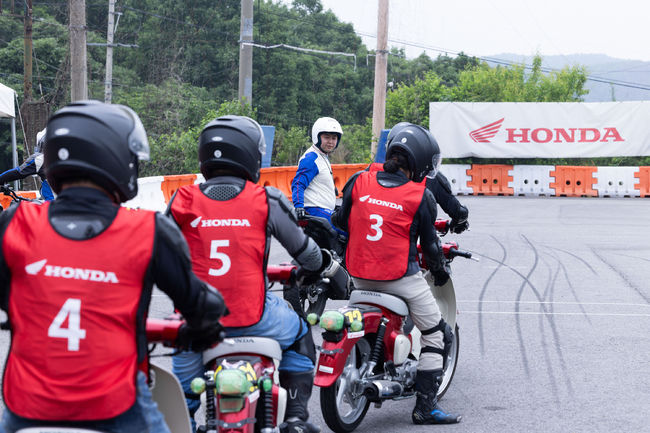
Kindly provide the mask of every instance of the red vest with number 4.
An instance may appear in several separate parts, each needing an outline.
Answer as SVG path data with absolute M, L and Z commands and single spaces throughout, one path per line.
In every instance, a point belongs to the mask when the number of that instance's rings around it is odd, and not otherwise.
M 377 172 L 363 172 L 356 178 L 351 196 L 352 204 L 348 222 L 349 238 L 346 259 L 347 268 L 352 276 L 364 279 L 386 281 L 402 278 L 407 271 L 410 242 L 410 229 L 424 194 L 424 185 L 412 182 L 408 182 L 398 187 L 388 188 L 381 186 L 377 181 Z
M 244 189 L 235 197 L 226 201 L 213 200 L 200 191 L 199 185 L 184 186 L 178 190 L 172 203 L 171 211 L 174 218 L 179 225 L 189 245 L 194 271 L 199 278 L 217 288 L 223 296 L 230 313 L 220 320 L 225 327 L 242 327 L 254 325 L 261 319 L 264 310 L 265 294 L 265 279 L 264 275 L 268 210 L 266 191 L 263 187 L 247 181 Z
M 94 238 L 82 241 L 68 239 L 55 232 L 48 220 L 49 204 L 38 205 L 22 203 L 18 208 L 6 231 L 2 241 L 3 254 L 9 268 L 11 277 L 8 315 L 12 329 L 12 344 L 5 371 L 3 385 L 4 400 L 11 411 L 22 417 L 39 420 L 72 421 L 108 419 L 122 414 L 134 404 L 136 396 L 137 353 L 136 343 L 137 313 L 141 301 L 144 277 L 152 256 L 155 225 L 153 212 L 120 208 L 115 219 L 107 229 Z

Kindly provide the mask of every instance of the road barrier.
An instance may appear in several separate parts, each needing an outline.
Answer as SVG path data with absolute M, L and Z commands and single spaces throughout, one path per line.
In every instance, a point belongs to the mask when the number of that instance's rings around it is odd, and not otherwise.
M 0 193 L 0 205 L 3 209 L 7 209 L 10 205 L 12 201 L 11 197 L 4 194 Z M 16 191 L 17 195 L 27 198 L 34 199 L 38 198 L 38 191 Z
M 639 183 L 635 185 L 635 189 L 638 189 L 640 197 L 650 197 L 650 166 L 642 166 L 638 168 L 638 172 L 634 173 L 634 177 L 639 179 Z
M 550 173 L 550 177 L 555 177 L 555 182 L 551 183 L 550 187 L 555 189 L 555 196 L 577 197 L 586 196 L 598 196 L 598 192 L 592 187 L 597 181 L 594 175 L 598 167 L 578 166 L 556 166 L 556 169 Z
M 440 168 L 450 182 L 453 195 L 508 195 L 523 196 L 610 197 L 650 197 L 650 167 L 596 167 L 574 166 L 492 165 L 445 165 Z M 138 179 L 139 189 L 138 195 L 124 205 L 163 211 L 174 192 L 181 186 L 204 182 L 202 174 L 145 177 Z M 291 182 L 297 168 L 296 166 L 262 168 L 259 184 L 263 186 L 275 186 L 291 199 Z M 331 167 L 335 182 L 340 194 L 346 181 L 355 173 L 366 168 L 368 164 L 336 164 Z M 0 202 L 3 206 L 11 200 L 0 195 Z
M 472 189 L 474 195 L 514 195 L 514 189 L 510 186 L 514 179 L 509 172 L 514 169 L 512 165 L 481 165 L 473 164 L 471 168 L 466 172 L 472 179 L 467 183 Z

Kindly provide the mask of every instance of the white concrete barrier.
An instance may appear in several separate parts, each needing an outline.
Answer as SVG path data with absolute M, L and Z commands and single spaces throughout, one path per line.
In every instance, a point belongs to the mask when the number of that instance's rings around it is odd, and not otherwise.
M 471 168 L 471 165 L 459 164 L 443 164 L 440 169 L 440 170 L 450 182 L 452 193 L 455 195 L 469 195 L 473 193 L 472 188 L 468 186 L 468 182 L 472 178 L 467 174 L 467 170 Z
M 550 184 L 555 181 L 554 177 L 550 176 L 550 172 L 554 170 L 556 166 L 548 165 L 514 165 L 512 172 L 513 179 L 512 184 L 515 196 L 551 196 L 555 195 L 555 189 L 550 187 Z
M 135 198 L 124 203 L 123 205 L 129 207 L 146 209 L 163 212 L 166 208 L 166 205 L 163 193 L 161 188 L 161 184 L 164 179 L 164 176 L 152 176 L 152 177 L 138 178 L 138 193 Z
M 598 191 L 598 197 L 639 197 L 641 192 L 633 187 L 639 183 L 639 178 L 635 178 L 634 174 L 638 171 L 638 167 L 598 167 L 595 176 L 597 181 L 593 188 Z

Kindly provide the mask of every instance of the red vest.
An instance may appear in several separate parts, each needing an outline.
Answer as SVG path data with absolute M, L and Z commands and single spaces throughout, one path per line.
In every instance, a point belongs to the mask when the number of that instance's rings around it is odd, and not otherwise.
M 424 186 L 410 181 L 400 187 L 387 188 L 380 185 L 376 178 L 377 172 L 362 172 L 356 179 L 351 195 L 352 203 L 348 222 L 349 238 L 346 259 L 347 268 L 352 276 L 362 279 L 388 281 L 401 278 L 407 272 L 410 241 L 410 228 L 423 198 Z
M 128 410 L 135 403 L 137 363 L 136 332 L 137 310 L 141 299 L 144 277 L 152 256 L 155 225 L 153 212 L 120 209 L 114 221 L 104 232 L 89 240 L 70 240 L 56 233 L 48 221 L 49 204 L 37 205 L 24 203 L 19 206 L 2 239 L 3 254 L 11 273 L 9 304 L 9 316 L 12 328 L 12 344 L 5 370 L 3 386 L 4 399 L 9 409 L 19 416 L 40 420 L 98 420 L 112 418 Z
M 204 195 L 197 185 L 184 186 L 178 190 L 172 203 L 171 211 L 189 245 L 194 271 L 199 278 L 217 288 L 224 298 L 230 314 L 220 320 L 225 327 L 244 327 L 256 324 L 261 318 L 264 310 L 265 294 L 265 256 L 267 236 L 268 206 L 265 188 L 247 181 L 244 190 L 231 200 L 223 201 L 214 200 Z

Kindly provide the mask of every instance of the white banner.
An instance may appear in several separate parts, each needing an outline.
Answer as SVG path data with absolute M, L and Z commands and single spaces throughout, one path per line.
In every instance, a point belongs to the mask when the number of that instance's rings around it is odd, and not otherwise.
M 15 94 L 14 90 L 0 83 L 0 117 L 15 117 L 15 106 L 14 102 Z
M 650 101 L 627 101 L 622 102 L 588 103 L 575 102 L 559 103 L 472 103 L 436 102 L 430 103 L 430 130 L 436 138 L 445 158 L 477 157 L 484 158 L 569 158 L 628 156 L 650 156 Z

